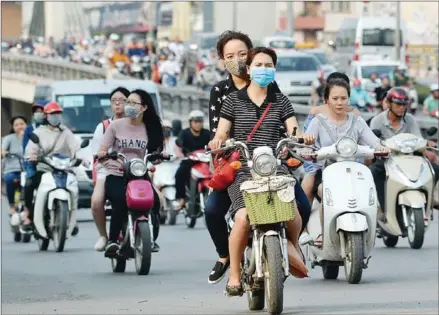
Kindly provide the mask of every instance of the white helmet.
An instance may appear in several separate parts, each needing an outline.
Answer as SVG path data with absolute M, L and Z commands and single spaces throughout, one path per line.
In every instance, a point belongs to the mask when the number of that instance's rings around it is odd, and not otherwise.
M 189 113 L 189 118 L 188 116 L 189 121 L 196 120 L 204 120 L 204 113 L 200 110 L 194 110 Z
M 439 85 L 435 83 L 436 84 L 432 84 L 430 87 L 430 92 L 433 92 L 439 90 Z
M 118 35 L 114 33 L 110 35 L 109 39 L 112 41 L 118 41 L 119 39 L 119 35 Z
M 162 121 L 162 127 L 164 128 L 168 128 L 172 129 L 172 123 L 168 120 L 166 119 Z

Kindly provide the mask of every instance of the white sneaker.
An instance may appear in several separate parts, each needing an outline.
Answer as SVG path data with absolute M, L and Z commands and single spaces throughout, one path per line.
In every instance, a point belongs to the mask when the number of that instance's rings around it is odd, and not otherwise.
M 306 232 L 303 232 L 299 238 L 299 244 L 302 246 L 307 244 L 311 242 L 312 241 L 313 241 L 312 237 Z
M 98 240 L 94 247 L 95 250 L 99 252 L 100 252 L 104 251 L 107 244 L 108 243 L 108 239 L 106 237 L 102 237 L 102 235 Z

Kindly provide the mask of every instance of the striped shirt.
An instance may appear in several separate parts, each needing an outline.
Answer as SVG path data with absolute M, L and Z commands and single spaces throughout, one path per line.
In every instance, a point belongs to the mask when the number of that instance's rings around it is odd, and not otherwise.
M 252 140 L 247 145 L 251 155 L 256 147 L 268 146 L 275 150 L 277 143 L 281 139 L 279 129 L 287 119 L 295 116 L 294 110 L 291 103 L 288 98 L 284 95 L 274 86 L 269 86 L 267 96 L 260 108 L 250 100 L 247 91 L 247 87 L 241 90 L 230 93 L 223 103 L 219 116 L 232 122 L 232 132 L 234 135 L 234 139 L 238 141 L 247 142 L 247 138 L 265 110 L 269 103 L 272 103 L 270 110 L 262 123 L 255 133 Z

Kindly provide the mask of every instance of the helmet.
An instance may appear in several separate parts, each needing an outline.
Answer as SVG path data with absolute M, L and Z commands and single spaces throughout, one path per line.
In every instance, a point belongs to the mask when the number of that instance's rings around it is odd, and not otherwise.
M 430 92 L 438 91 L 439 89 L 439 85 L 435 83 L 436 84 L 432 84 L 430 87 Z
M 404 88 L 398 87 L 396 87 L 389 90 L 386 97 L 388 102 L 392 103 L 405 104 L 405 105 L 409 104 L 409 96 L 407 92 Z
M 353 86 L 356 87 L 360 87 L 362 84 L 360 80 L 358 79 L 354 79 L 353 82 Z
M 204 120 L 204 113 L 200 110 L 194 110 L 189 113 L 189 118 L 188 116 L 189 121 L 196 120 Z
M 172 129 L 172 124 L 169 120 L 165 119 L 167 120 L 163 120 L 162 123 L 162 127 L 164 128 L 168 128 Z
M 63 112 L 61 105 L 55 102 L 48 102 L 44 108 L 44 112 L 45 114 L 49 114 L 57 112 Z
M 119 35 L 118 35 L 114 33 L 110 35 L 109 39 L 112 41 L 118 41 L 119 39 Z
M 32 113 L 34 113 L 37 108 L 39 108 L 44 109 L 45 105 L 50 101 L 42 100 L 40 101 L 36 101 L 32 106 Z

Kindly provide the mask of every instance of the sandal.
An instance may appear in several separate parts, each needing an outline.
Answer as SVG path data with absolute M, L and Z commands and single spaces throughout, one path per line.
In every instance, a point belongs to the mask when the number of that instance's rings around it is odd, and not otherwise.
M 323 244 L 323 239 L 322 234 L 319 234 L 315 240 L 313 242 L 313 246 L 320 248 L 322 248 Z
M 244 292 L 243 288 L 241 284 L 239 285 L 230 286 L 227 284 L 226 286 L 225 295 L 230 297 L 237 296 L 243 296 Z

